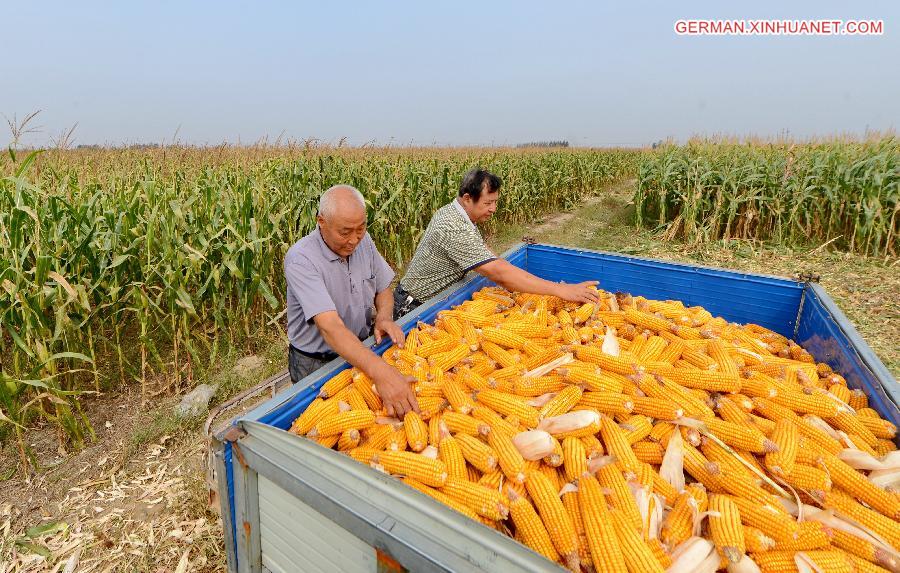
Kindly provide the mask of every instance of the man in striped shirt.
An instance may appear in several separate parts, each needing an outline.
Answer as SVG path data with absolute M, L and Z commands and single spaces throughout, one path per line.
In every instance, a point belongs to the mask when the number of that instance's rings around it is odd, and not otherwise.
M 394 316 L 398 319 L 450 285 L 460 280 L 470 271 L 475 271 L 497 284 L 511 291 L 557 296 L 567 301 L 580 302 L 595 302 L 599 299 L 591 286 L 596 285 L 596 280 L 576 284 L 556 283 L 542 279 L 523 270 L 496 256 L 485 244 L 476 224 L 486 221 L 496 212 L 501 182 L 497 176 L 485 170 L 475 168 L 469 171 L 463 177 L 457 198 L 435 212 L 405 274 L 394 293 Z

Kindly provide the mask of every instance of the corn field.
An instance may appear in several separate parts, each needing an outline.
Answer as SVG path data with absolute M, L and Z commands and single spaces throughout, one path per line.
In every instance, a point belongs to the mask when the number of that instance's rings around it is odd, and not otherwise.
M 29 464 L 23 433 L 37 423 L 52 422 L 76 445 L 93 432 L 77 397 L 132 381 L 140 381 L 145 400 L 148 376 L 163 377 L 174 391 L 216 360 L 224 342 L 280 319 L 285 304 L 282 263 L 287 247 L 314 228 L 318 195 L 332 184 L 348 183 L 362 190 L 369 207 L 369 232 L 387 260 L 397 267 L 410 257 L 433 212 L 455 195 L 462 173 L 478 164 L 498 174 L 505 181 L 496 223 L 522 222 L 545 212 L 568 207 L 605 184 L 636 172 L 637 151 L 451 149 L 225 148 L 168 148 L 145 150 L 79 150 L 3 155 L 0 173 L 0 439 L 15 433 L 23 465 Z
M 834 141 L 806 144 L 747 144 L 695 141 L 683 146 L 666 146 L 643 157 L 639 169 L 635 200 L 638 224 L 665 228 L 669 236 L 681 236 L 690 242 L 734 238 L 762 239 L 788 244 L 833 242 L 835 247 L 873 256 L 898 255 L 900 243 L 900 140 L 894 137 L 883 137 L 862 142 Z

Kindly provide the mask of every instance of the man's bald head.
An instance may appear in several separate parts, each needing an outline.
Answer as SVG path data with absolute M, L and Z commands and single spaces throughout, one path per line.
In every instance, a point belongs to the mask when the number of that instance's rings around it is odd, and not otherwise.
M 355 188 L 349 185 L 340 184 L 331 187 L 321 195 L 319 203 L 319 215 L 327 220 L 331 220 L 336 216 L 342 216 L 352 218 L 365 217 L 366 206 L 364 198 L 360 192 Z
M 335 185 L 324 192 L 320 198 L 318 215 L 317 220 L 321 234 L 327 245 L 334 252 L 343 257 L 349 257 L 366 234 L 366 208 L 365 201 L 361 193 L 354 187 L 347 185 Z

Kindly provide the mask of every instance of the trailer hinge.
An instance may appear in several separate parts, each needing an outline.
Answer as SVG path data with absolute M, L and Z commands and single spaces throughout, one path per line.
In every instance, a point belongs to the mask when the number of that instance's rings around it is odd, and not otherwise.
M 534 237 L 528 236 L 523 236 L 521 240 L 524 243 L 529 245 L 533 245 L 537 243 L 537 242 Z
M 820 283 L 820 275 L 812 272 L 807 271 L 805 272 L 799 272 L 795 273 L 794 278 L 797 282 L 809 282 Z
M 230 426 L 221 436 L 223 440 L 229 442 L 234 443 L 242 438 L 247 435 L 247 432 L 237 426 Z

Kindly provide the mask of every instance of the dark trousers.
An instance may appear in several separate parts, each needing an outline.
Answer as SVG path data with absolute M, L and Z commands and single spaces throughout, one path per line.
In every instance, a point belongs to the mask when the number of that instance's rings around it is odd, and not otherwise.
M 400 319 L 403 316 L 411 312 L 422 304 L 399 285 L 395 289 L 393 294 L 394 298 L 394 312 L 393 317 L 395 321 Z
M 326 357 L 318 358 L 305 355 L 291 345 L 289 345 L 288 368 L 292 384 L 296 383 L 332 360 L 333 358 Z

